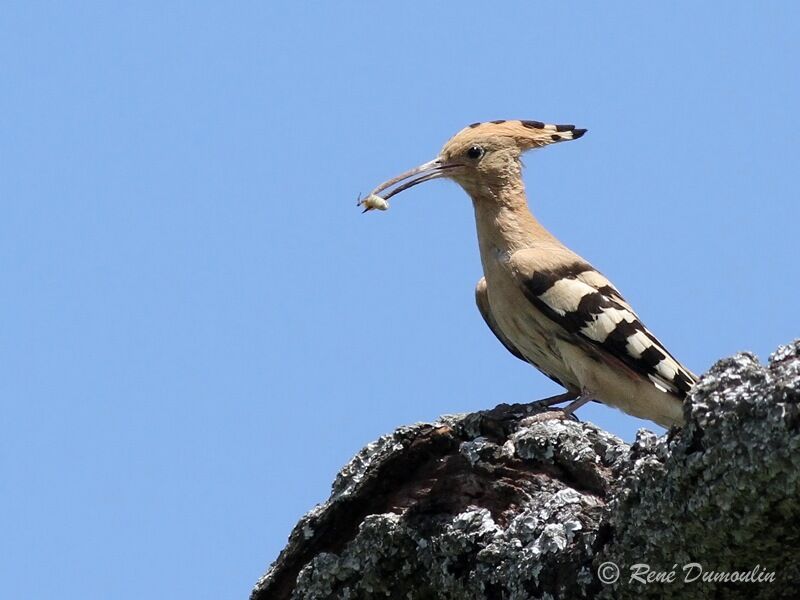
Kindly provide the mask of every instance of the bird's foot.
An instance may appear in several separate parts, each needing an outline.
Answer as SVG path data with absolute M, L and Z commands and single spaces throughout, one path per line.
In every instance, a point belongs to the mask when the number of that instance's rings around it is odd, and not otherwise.
M 557 395 L 529 403 L 501 404 L 485 413 L 496 419 L 500 418 L 508 420 L 512 419 L 517 420 L 541 411 L 546 408 L 572 400 L 578 397 L 578 394 L 573 392 L 568 392 Z
M 563 420 L 571 419 L 580 421 L 573 413 L 582 405 L 591 400 L 591 396 L 582 397 L 576 392 L 569 391 L 561 394 L 530 403 L 518 404 L 501 404 L 490 410 L 482 411 L 482 420 L 481 429 L 483 434 L 503 438 L 520 426 L 526 426 L 532 423 L 556 419 Z M 571 401 L 565 408 L 550 408 L 555 405 Z
M 525 426 L 535 422 L 539 422 L 556 419 L 561 420 L 571 419 L 580 422 L 580 419 L 574 414 L 576 410 L 585 404 L 591 401 L 591 397 L 587 395 L 580 395 L 573 392 L 566 392 L 566 393 L 530 403 L 529 406 L 537 408 L 549 408 L 557 404 L 564 402 L 571 401 L 566 407 L 539 412 L 520 421 L 521 425 Z

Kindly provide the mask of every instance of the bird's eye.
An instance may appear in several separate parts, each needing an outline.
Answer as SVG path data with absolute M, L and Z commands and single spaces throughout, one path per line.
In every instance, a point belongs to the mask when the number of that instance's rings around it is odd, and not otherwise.
M 469 159 L 475 160 L 480 159 L 484 154 L 484 149 L 479 146 L 473 146 L 468 149 L 466 154 Z

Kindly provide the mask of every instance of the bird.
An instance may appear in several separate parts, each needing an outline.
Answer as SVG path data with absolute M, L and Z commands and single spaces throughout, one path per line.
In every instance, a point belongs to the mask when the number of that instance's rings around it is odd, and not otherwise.
M 488 327 L 511 354 L 529 364 L 564 388 L 565 392 L 538 402 L 545 407 L 571 402 L 563 411 L 569 415 L 589 401 L 597 401 L 667 428 L 683 424 L 683 401 L 698 378 L 674 357 L 643 323 L 615 286 L 588 262 L 564 245 L 539 222 L 529 208 L 523 178 L 521 157 L 526 151 L 581 138 L 588 130 L 530 120 L 497 120 L 470 124 L 446 142 L 436 158 L 380 184 L 368 197 L 376 204 L 423 182 L 444 178 L 455 181 L 472 198 L 483 274 L 474 291 L 478 309 Z

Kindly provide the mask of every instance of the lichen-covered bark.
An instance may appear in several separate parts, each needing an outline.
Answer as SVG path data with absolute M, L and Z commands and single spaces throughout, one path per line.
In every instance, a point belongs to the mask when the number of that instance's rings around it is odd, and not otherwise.
M 746 598 L 800 598 L 800 409 L 800 343 L 778 349 L 765 369 L 750 353 L 719 361 L 695 388 L 686 412 L 689 423 L 678 433 L 658 440 L 653 435 L 640 435 L 608 510 L 608 520 L 614 531 L 602 557 L 625 567 L 645 562 L 655 570 L 668 570 L 677 563 L 680 577 L 670 585 L 634 585 L 640 597 L 667 598 L 707 598 L 719 593 Z M 684 564 L 699 563 L 709 572 L 747 572 L 757 567 L 775 574 L 775 583 L 710 585 L 697 581 L 683 583 L 684 575 L 695 576 L 697 569 L 682 571 Z M 615 592 L 632 587 L 619 584 Z
M 796 598 L 800 579 L 800 462 L 798 426 L 800 419 L 800 342 L 776 351 L 766 368 L 748 353 L 718 362 L 699 382 L 686 405 L 687 425 L 660 438 L 642 430 L 632 447 L 592 425 L 559 418 L 554 413 L 531 415 L 525 405 L 501 406 L 490 411 L 442 418 L 438 423 L 403 427 L 365 447 L 337 476 L 330 499 L 307 514 L 293 530 L 286 548 L 255 587 L 251 599 L 394 598 L 402 599 L 652 598 Z M 701 563 L 703 570 L 746 572 L 757 567 L 776 574 L 773 583 L 685 583 L 684 564 Z M 637 563 L 647 563 L 653 572 L 677 571 L 672 583 L 641 583 L 631 575 L 645 576 Z M 601 582 L 597 567 L 609 561 L 619 566 L 620 578 L 613 584 Z

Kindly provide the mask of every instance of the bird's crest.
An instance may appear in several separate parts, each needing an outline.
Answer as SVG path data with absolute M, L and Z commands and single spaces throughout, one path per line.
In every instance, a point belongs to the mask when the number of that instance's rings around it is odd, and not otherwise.
M 470 143 L 471 138 L 478 139 L 493 136 L 511 138 L 523 151 L 562 141 L 567 141 L 580 138 L 586 133 L 587 129 L 579 129 L 570 124 L 547 124 L 539 121 L 527 120 L 496 120 L 492 121 L 474 123 L 463 129 L 452 138 L 451 142 L 457 140 L 461 143 Z

